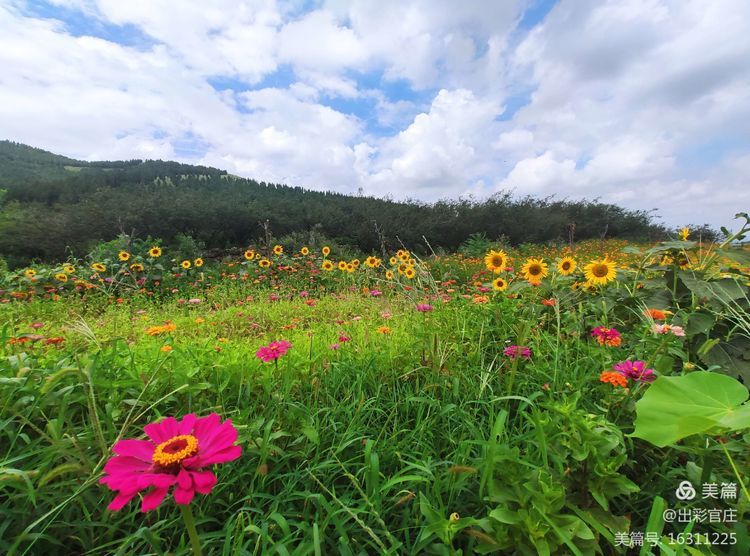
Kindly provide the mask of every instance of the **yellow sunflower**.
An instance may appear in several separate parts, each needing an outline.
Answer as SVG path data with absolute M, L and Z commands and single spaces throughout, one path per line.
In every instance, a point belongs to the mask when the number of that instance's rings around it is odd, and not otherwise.
M 385 272 L 385 276 L 387 280 L 393 280 L 394 278 L 394 274 L 392 270 L 388 270 Z
M 391 266 L 396 266 L 398 262 L 398 261 L 397 257 L 393 256 L 391 258 L 390 256 L 389 262 Z
M 73 265 L 67 264 L 63 266 L 63 272 L 65 272 L 67 274 L 71 274 L 75 273 L 75 268 Z
M 64 282 L 63 283 L 68 281 L 68 275 L 63 272 L 64 273 L 56 273 L 55 275 L 55 279 L 60 282 Z
M 329 260 L 325 260 L 322 265 L 322 269 L 329 272 L 333 270 L 334 268 L 334 264 Z
M 540 283 L 542 279 L 548 275 L 548 265 L 540 258 L 529 258 L 521 268 L 521 273 L 526 280 L 532 283 Z
M 37 273 L 36 272 L 34 269 L 29 268 L 24 271 L 24 274 L 26 278 L 31 279 L 35 277 Z
M 191 261 L 189 260 L 183 260 L 181 263 L 181 267 L 184 269 L 189 269 L 192 265 Z
M 485 265 L 487 269 L 492 271 L 495 273 L 499 273 L 503 271 L 507 265 L 508 259 L 507 253 L 502 250 L 499 251 L 491 250 L 484 258 Z
M 504 279 L 500 277 L 498 277 L 492 281 L 492 285 L 494 290 L 497 291 L 504 291 L 506 290 L 508 286 L 508 282 Z
M 261 259 L 258 264 L 262 268 L 266 268 L 270 267 L 271 264 L 269 260 L 267 259 Z
M 413 267 L 409 266 L 404 271 L 404 276 L 409 279 L 413 279 L 416 275 L 416 271 Z
M 255 257 L 255 252 L 251 249 L 249 249 L 244 252 L 244 258 L 249 261 L 254 259 L 253 258 Z
M 143 272 L 144 268 L 143 264 L 138 263 L 134 263 L 130 265 L 130 267 L 131 271 L 138 272 Z
M 202 267 L 204 264 L 204 260 L 201 258 L 196 258 L 193 263 L 195 267 Z
M 306 256 L 309 254 L 309 248 L 307 247 L 302 247 L 300 251 L 301 255 Z
M 616 271 L 617 269 L 615 263 L 606 256 L 601 259 L 596 259 L 587 264 L 584 268 L 584 273 L 587 280 L 587 285 L 604 285 L 616 279 Z
M 373 256 L 368 256 L 365 260 L 365 265 L 370 268 L 375 268 L 377 264 L 378 260 Z
M 564 276 L 571 275 L 575 270 L 577 266 L 577 262 L 571 257 L 563 257 L 557 264 L 557 269 L 560 274 Z
M 150 249 L 148 253 L 150 257 L 155 258 L 159 258 L 162 254 L 162 250 L 159 246 L 155 246 Z
M 125 262 L 129 260 L 131 256 L 127 251 L 120 251 L 118 254 L 118 259 L 123 262 Z
M 348 264 L 344 261 L 339 261 L 338 265 L 338 269 L 342 271 L 346 271 L 347 265 Z
M 280 256 L 283 252 L 283 246 L 276 244 L 273 249 L 273 253 L 278 256 L 279 254 Z
M 91 265 L 91 268 L 95 271 L 100 273 L 106 271 L 106 267 L 104 264 L 100 263 L 95 263 Z
M 346 271 L 349 273 L 353 273 L 356 269 L 357 268 L 353 263 L 350 263 L 346 264 Z
M 330 253 L 331 250 L 330 247 L 326 246 L 324 246 L 321 251 L 324 257 L 327 257 Z

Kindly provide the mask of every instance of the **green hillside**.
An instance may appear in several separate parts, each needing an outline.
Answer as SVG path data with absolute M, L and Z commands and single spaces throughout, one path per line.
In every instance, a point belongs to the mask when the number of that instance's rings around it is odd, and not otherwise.
M 302 188 L 238 178 L 215 168 L 152 160 L 81 162 L 21 144 L 5 141 L 0 142 L 0 186 L 4 191 L 0 207 L 0 255 L 17 265 L 32 259 L 62 260 L 71 252 L 81 256 L 97 242 L 110 240 L 122 233 L 161 238 L 167 245 L 186 235 L 210 248 L 222 249 L 267 241 L 270 233 L 277 237 L 291 236 L 308 241 L 314 236 L 329 238 L 357 250 L 372 251 L 406 245 L 417 251 L 428 249 L 425 238 L 434 249 L 456 250 L 472 233 L 513 244 L 609 237 L 656 239 L 666 231 L 654 223 L 648 213 L 597 202 L 513 196 L 509 191 L 483 201 L 447 200 L 432 204 L 396 201 L 307 190 Z

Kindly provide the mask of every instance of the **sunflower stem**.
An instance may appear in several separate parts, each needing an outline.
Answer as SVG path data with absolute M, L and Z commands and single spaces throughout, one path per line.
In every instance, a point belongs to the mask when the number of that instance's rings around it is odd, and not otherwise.
M 178 504 L 191 542 L 193 556 L 203 556 L 200 541 L 197 530 L 195 526 L 195 522 L 190 505 L 188 504 Z

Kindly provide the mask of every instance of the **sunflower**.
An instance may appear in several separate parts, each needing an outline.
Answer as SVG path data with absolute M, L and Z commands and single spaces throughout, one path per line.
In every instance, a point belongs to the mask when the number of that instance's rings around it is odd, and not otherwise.
M 144 266 L 142 264 L 138 263 L 133 263 L 135 264 L 131 264 L 130 267 L 131 271 L 138 272 L 143 272 L 144 268 Z
M 75 273 L 75 268 L 73 265 L 67 264 L 63 266 L 63 272 L 67 274 L 71 274 Z
M 388 270 L 385 272 L 385 276 L 387 280 L 393 280 L 394 278 L 394 274 L 392 270 Z
M 309 248 L 305 246 L 306 247 L 302 247 L 300 251 L 301 255 L 306 256 L 309 254 Z
M 502 250 L 499 251 L 491 250 L 484 258 L 485 265 L 487 269 L 492 271 L 495 273 L 499 273 L 504 270 L 507 265 L 508 259 L 507 253 Z
M 262 268 L 266 268 L 270 267 L 271 264 L 269 260 L 267 259 L 261 259 L 258 264 Z
M 346 263 L 346 270 L 348 273 L 352 273 L 356 270 L 357 266 L 352 263 L 348 263 L 347 265 Z
M 526 280 L 532 283 L 540 283 L 542 279 L 548 275 L 548 265 L 542 261 L 544 259 L 529 258 L 521 268 L 521 273 Z
M 346 271 L 347 263 L 344 261 L 339 261 L 338 265 L 338 269 L 342 271 Z
M 189 260 L 183 260 L 181 263 L 181 267 L 184 269 L 189 269 L 192 265 L 191 261 Z
M 560 274 L 564 276 L 571 275 L 575 270 L 577 266 L 577 262 L 571 257 L 563 257 L 557 264 L 557 269 Z
M 368 256 L 365 260 L 365 265 L 370 268 L 375 268 L 377 264 L 378 260 L 373 256 Z
M 150 257 L 155 258 L 159 258 L 162 254 L 162 250 L 161 248 L 157 246 L 153 246 L 149 251 L 148 253 Z
M 24 274 L 26 278 L 31 279 L 35 277 L 37 273 L 36 272 L 34 269 L 29 268 L 24 271 Z
M 587 285 L 604 285 L 616 279 L 616 264 L 606 256 L 602 259 L 596 259 L 592 261 L 584 267 L 584 271 L 587 281 Z
M 283 252 L 283 246 L 276 244 L 273 248 L 273 253 L 278 256 L 279 254 L 280 256 Z
M 55 275 L 55 279 L 60 282 L 67 282 L 68 278 L 68 275 L 63 272 L 64 273 L 56 273 Z
M 202 267 L 204 264 L 204 260 L 201 258 L 196 258 L 193 263 L 195 267 Z
M 118 254 L 118 259 L 123 262 L 125 262 L 129 260 L 131 256 L 127 251 L 120 251 Z
M 330 247 L 326 246 L 324 246 L 321 251 L 324 257 L 327 257 L 330 253 L 331 250 Z
M 100 263 L 95 263 L 91 265 L 91 268 L 95 271 L 100 273 L 106 271 L 106 267 L 104 264 Z
M 334 264 L 329 260 L 325 260 L 322 265 L 322 269 L 329 272 L 333 270 L 334 268 Z
M 413 279 L 415 277 L 416 273 L 415 269 L 413 267 L 409 266 L 404 270 L 404 276 L 409 279 Z
M 251 249 L 249 249 L 244 252 L 244 258 L 249 261 L 254 259 L 253 258 L 255 257 L 255 252 Z
M 504 279 L 500 277 L 498 277 L 492 281 L 492 285 L 494 290 L 497 291 L 504 291 L 506 290 L 508 286 L 508 282 Z
M 398 261 L 397 257 L 393 256 L 391 258 L 390 256 L 389 262 L 391 266 L 396 266 L 398 262 Z

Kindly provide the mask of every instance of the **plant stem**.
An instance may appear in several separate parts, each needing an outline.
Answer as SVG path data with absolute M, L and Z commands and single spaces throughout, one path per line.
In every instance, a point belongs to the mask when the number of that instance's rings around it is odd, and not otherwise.
M 724 443 L 723 442 L 719 442 L 728 460 L 739 483 L 744 493 L 747 500 L 750 500 L 750 494 L 747 487 L 741 477 L 735 464 Z
M 191 542 L 193 556 L 203 556 L 199 537 L 195 525 L 195 523 L 191 508 L 189 504 L 178 504 Z

